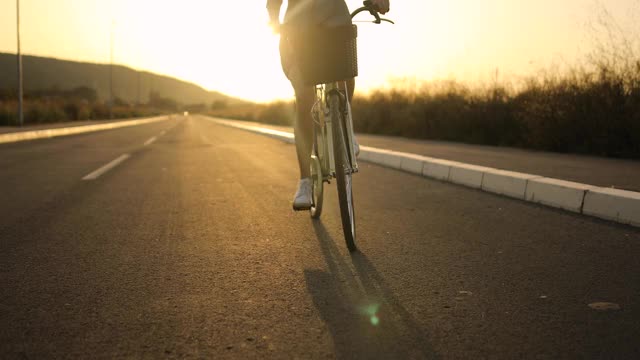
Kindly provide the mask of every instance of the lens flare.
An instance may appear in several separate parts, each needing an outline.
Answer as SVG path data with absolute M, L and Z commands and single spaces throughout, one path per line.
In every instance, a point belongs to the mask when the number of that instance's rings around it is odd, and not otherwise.
M 370 305 L 364 306 L 362 309 L 362 313 L 368 317 L 372 325 L 375 326 L 379 325 L 380 321 L 380 319 L 378 316 L 378 311 L 381 305 L 377 304 L 372 304 Z

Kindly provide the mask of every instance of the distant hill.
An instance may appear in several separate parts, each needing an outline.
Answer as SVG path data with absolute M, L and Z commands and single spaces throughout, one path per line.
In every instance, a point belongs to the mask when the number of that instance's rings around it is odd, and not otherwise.
M 96 64 L 25 55 L 23 59 L 23 77 L 25 91 L 50 89 L 55 87 L 63 90 L 67 90 L 82 86 L 90 87 L 96 90 L 100 99 L 109 100 L 110 79 L 110 64 Z M 208 91 L 194 84 L 169 77 L 142 71 L 137 71 L 124 66 L 113 65 L 113 78 L 114 96 L 131 103 L 148 101 L 150 92 L 155 92 L 163 97 L 172 99 L 183 104 L 194 104 L 203 103 L 209 105 L 214 102 L 221 101 L 231 104 L 244 102 L 217 92 Z M 0 53 L 0 89 L 17 89 L 16 62 L 16 54 Z

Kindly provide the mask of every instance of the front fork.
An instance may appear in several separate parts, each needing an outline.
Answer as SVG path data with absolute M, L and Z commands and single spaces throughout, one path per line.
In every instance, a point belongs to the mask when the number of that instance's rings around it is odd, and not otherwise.
M 355 135 L 354 135 L 351 105 L 347 95 L 346 96 L 347 88 L 346 80 L 343 84 L 345 91 L 341 91 L 338 82 L 327 84 L 325 90 L 325 94 L 329 95 L 336 92 L 340 98 L 341 108 L 340 110 L 343 116 L 345 123 L 346 137 L 348 153 L 348 158 L 350 165 L 350 172 L 354 173 L 358 172 L 358 168 L 354 146 L 354 141 Z M 327 136 L 331 142 L 329 146 L 330 159 L 332 174 L 335 174 L 335 166 L 332 140 L 332 136 Z M 327 134 L 332 134 L 331 121 L 329 117 L 325 116 L 327 123 Z

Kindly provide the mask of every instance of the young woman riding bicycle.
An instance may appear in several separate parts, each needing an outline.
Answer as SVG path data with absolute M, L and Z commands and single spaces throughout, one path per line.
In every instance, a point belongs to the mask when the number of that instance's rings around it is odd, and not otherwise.
M 310 110 L 315 102 L 315 90 L 313 86 L 306 85 L 302 78 L 300 70 L 296 63 L 296 50 L 287 37 L 282 35 L 280 43 L 281 62 L 283 71 L 291 83 L 295 92 L 296 102 L 296 117 L 294 125 L 294 131 L 296 142 L 296 148 L 300 172 L 300 179 L 293 203 L 294 210 L 308 210 L 312 205 L 312 182 L 310 178 L 310 161 L 313 143 L 313 120 Z M 289 0 L 284 22 L 288 29 L 304 26 L 310 24 L 332 26 L 351 24 L 351 17 L 347 6 L 344 0 Z M 279 32 L 280 27 L 279 14 L 283 0 L 267 0 L 267 7 L 271 25 L 274 30 Z M 374 9 L 383 14 L 389 11 L 389 0 L 371 0 Z M 353 96 L 355 82 L 353 78 L 346 79 L 348 99 Z M 356 154 L 359 147 L 356 143 Z

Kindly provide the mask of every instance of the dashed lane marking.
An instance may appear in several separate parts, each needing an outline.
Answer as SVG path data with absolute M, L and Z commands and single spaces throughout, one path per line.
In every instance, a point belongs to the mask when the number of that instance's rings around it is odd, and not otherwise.
M 98 178 L 102 175 L 109 171 L 128 159 L 131 156 L 128 154 L 124 154 L 109 163 L 89 174 L 82 178 L 82 180 L 88 181 L 89 180 L 94 180 Z
M 157 137 L 155 136 L 147 140 L 144 144 L 144 146 L 148 146 L 155 142 L 157 139 Z

